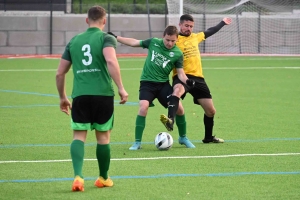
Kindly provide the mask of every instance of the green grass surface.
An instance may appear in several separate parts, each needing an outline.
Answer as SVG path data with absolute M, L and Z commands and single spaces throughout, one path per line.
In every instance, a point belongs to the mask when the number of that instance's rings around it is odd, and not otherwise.
M 115 184 L 112 188 L 97 189 L 92 185 L 98 174 L 97 164 L 95 158 L 95 137 L 93 132 L 89 132 L 86 145 L 84 166 L 85 186 L 85 193 L 71 193 L 73 175 L 72 165 L 70 161 L 69 146 L 72 140 L 72 132 L 70 128 L 70 117 L 60 112 L 55 82 L 55 75 L 59 59 L 0 59 L 0 180 L 1 192 L 0 199 L 171 199 L 295 199 L 299 198 L 300 162 L 300 122 L 299 118 L 300 108 L 300 57 L 203 57 L 204 75 L 212 93 L 217 113 L 215 119 L 214 134 L 226 140 L 224 144 L 203 144 L 203 110 L 198 106 L 194 105 L 189 94 L 183 102 L 187 121 L 188 137 L 195 145 L 197 149 L 188 149 L 177 143 L 178 133 L 176 129 L 171 133 L 174 139 L 174 146 L 168 151 L 158 151 L 153 143 L 156 134 L 165 130 L 159 119 L 159 115 L 168 112 L 155 100 L 155 107 L 149 109 L 143 139 L 143 149 L 136 151 L 128 150 L 134 140 L 135 117 L 138 111 L 138 97 L 139 79 L 145 58 L 119 58 L 124 85 L 130 95 L 127 105 L 118 105 L 119 96 L 115 97 L 115 125 L 111 137 L 111 165 L 109 173 Z M 70 72 L 67 76 L 67 92 L 70 97 L 72 88 L 72 76 Z

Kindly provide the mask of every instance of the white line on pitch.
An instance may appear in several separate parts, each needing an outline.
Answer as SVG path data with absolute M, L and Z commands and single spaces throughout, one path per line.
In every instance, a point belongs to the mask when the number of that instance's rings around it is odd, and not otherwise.
M 131 161 L 146 160 L 150 160 L 169 159 L 195 159 L 214 158 L 222 158 L 237 157 L 241 157 L 260 156 L 291 156 L 300 155 L 300 153 L 278 153 L 274 154 L 239 154 L 227 155 L 207 156 L 184 156 L 164 157 L 159 157 L 139 158 L 115 158 L 110 160 L 113 161 Z M 71 162 L 71 159 L 67 159 L 63 160 L 40 160 L 16 161 L 18 160 L 12 161 L 0 161 L 0 164 L 11 163 L 44 163 L 63 162 Z M 96 159 L 83 159 L 86 161 L 96 161 Z
M 202 68 L 205 70 L 243 70 L 260 69 L 264 69 L 262 70 L 269 69 L 300 69 L 300 66 L 291 67 L 283 66 L 281 67 L 214 67 Z M 0 72 L 44 72 L 51 71 L 55 71 L 58 69 L 3 69 L 5 70 L 0 70 Z M 142 70 L 142 68 L 121 68 L 121 70 Z
M 50 71 L 57 71 L 57 69 L 8 69 L 6 70 L 0 70 L 0 72 L 30 72 L 39 71 L 43 72 Z

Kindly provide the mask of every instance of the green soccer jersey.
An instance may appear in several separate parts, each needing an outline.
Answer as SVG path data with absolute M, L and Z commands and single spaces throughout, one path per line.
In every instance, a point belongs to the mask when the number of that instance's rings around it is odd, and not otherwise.
M 169 80 L 169 75 L 173 68 L 183 68 L 183 54 L 179 48 L 175 45 L 172 49 L 167 49 L 164 44 L 163 39 L 153 38 L 148 39 L 140 41 L 140 46 L 144 48 L 148 48 L 148 55 L 145 62 L 141 76 L 140 80 L 142 81 L 165 82 Z
M 116 48 L 117 41 L 114 37 L 108 34 L 103 32 L 98 28 L 93 27 L 87 29 L 87 31 L 77 35 L 69 42 L 62 56 L 62 58 L 71 62 L 74 76 L 73 85 L 72 98 L 83 95 L 95 95 L 110 96 L 114 96 L 114 92 L 112 84 L 112 80 L 108 71 L 106 61 L 103 55 L 103 48 L 108 47 L 112 47 Z

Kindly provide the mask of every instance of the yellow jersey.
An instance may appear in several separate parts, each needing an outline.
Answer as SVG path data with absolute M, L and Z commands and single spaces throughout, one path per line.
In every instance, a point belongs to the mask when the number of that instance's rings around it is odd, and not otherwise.
M 202 66 L 199 47 L 198 44 L 206 39 L 205 38 L 204 32 L 200 32 L 198 33 L 193 33 L 189 36 L 183 36 L 179 35 L 176 44 L 183 53 L 184 56 L 183 67 L 185 74 L 191 75 L 204 78 L 202 70 Z M 177 71 L 173 69 L 173 76 L 177 75 Z

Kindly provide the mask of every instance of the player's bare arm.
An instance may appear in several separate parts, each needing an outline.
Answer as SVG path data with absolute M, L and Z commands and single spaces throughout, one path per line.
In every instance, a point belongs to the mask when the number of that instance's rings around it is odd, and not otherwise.
M 107 33 L 113 36 L 117 39 L 117 41 L 128 46 L 135 47 L 141 47 L 140 44 L 140 40 L 135 39 L 133 38 L 129 38 L 118 36 L 111 32 L 109 32 Z
M 59 65 L 56 75 L 56 84 L 60 99 L 60 107 L 61 111 L 69 115 L 69 109 L 71 109 L 71 104 L 67 97 L 65 89 L 65 76 L 66 74 L 69 70 L 71 66 L 71 62 L 67 60 L 61 59 Z
M 188 78 L 184 72 L 183 68 L 178 68 L 176 69 L 178 76 L 178 77 L 182 82 L 191 87 L 194 87 L 195 83 L 193 80 L 189 79 Z
M 183 68 L 176 68 L 177 74 L 178 74 L 178 78 L 184 83 L 186 84 L 186 82 L 188 79 L 188 78 L 184 72 Z
M 135 39 L 133 38 L 129 38 L 118 36 L 117 39 L 117 41 L 123 44 L 133 47 L 140 47 L 140 40 Z
M 110 75 L 118 88 L 118 92 L 121 99 L 120 102 L 120 104 L 125 104 L 128 98 L 128 94 L 124 88 L 121 77 L 120 68 L 117 60 L 116 53 L 115 49 L 112 47 L 105 47 L 103 50 L 103 54 L 107 63 L 108 70 Z
M 225 17 L 220 23 L 215 26 L 211 27 L 204 31 L 204 34 L 206 39 L 211 36 L 218 32 L 224 25 L 228 25 L 231 24 L 231 20 L 232 22 L 231 18 Z

